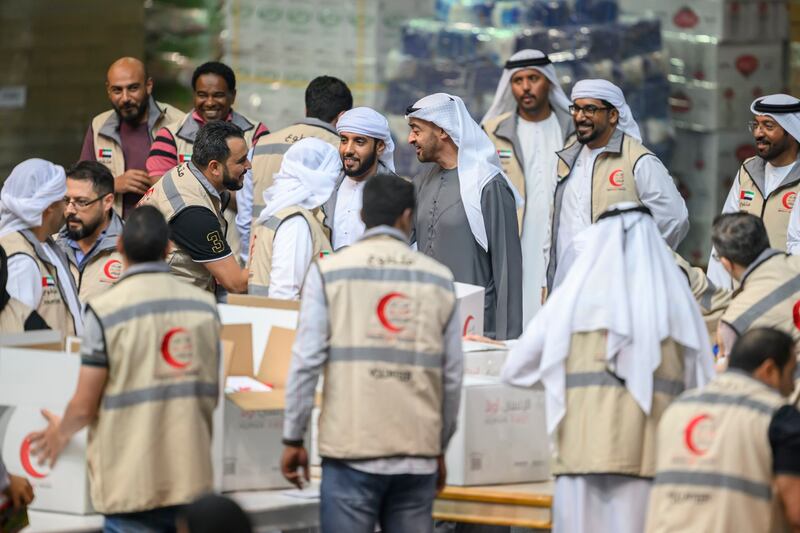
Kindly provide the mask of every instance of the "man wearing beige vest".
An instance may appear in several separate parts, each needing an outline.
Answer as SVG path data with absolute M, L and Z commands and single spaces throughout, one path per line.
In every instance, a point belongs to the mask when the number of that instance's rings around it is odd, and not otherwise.
M 504 170 L 524 200 L 525 206 L 518 211 L 523 264 L 523 328 L 541 306 L 540 290 L 544 277 L 545 259 L 542 252 L 550 218 L 550 209 L 556 182 L 555 171 L 557 160 L 556 152 L 563 148 L 575 128 L 568 108 L 571 103 L 561 87 L 555 69 L 547 55 L 540 51 L 528 49 L 517 52 L 507 61 L 491 107 L 480 123 L 494 144 Z
M 341 165 L 338 151 L 325 141 L 310 137 L 293 144 L 283 158 L 280 169 L 274 176 L 273 184 L 263 193 L 265 206 L 261 212 L 254 227 L 249 258 L 249 276 L 248 293 L 282 299 L 299 299 L 305 277 L 312 260 L 331 253 L 331 246 L 323 227 L 316 215 L 320 206 L 331 193 L 341 170 Z
M 303 440 L 314 403 L 316 385 L 320 374 L 325 373 L 319 429 L 319 450 L 322 457 L 321 516 L 322 533 L 373 533 L 377 524 L 386 532 L 431 532 L 433 499 L 446 480 L 444 454 L 455 429 L 463 371 L 461 342 L 452 274 L 443 265 L 408 247 L 414 208 L 414 185 L 399 177 L 379 174 L 365 184 L 363 217 L 368 230 L 357 243 L 312 263 L 303 291 L 299 324 L 287 386 L 282 467 L 285 478 L 299 486 L 309 480 L 308 459 Z
M 33 310 L 37 311 L 51 329 L 57 330 L 66 336 L 82 333 L 82 323 L 77 288 L 70 272 L 67 258 L 51 238 L 64 223 L 66 184 L 65 172 L 62 167 L 41 159 L 29 159 L 16 166 L 6 180 L 0 192 L 0 244 L 8 254 L 8 280 L 6 289 L 11 297 Z
M 718 332 L 718 341 L 720 345 L 720 354 L 724 357 L 729 354 L 737 338 L 749 329 L 756 327 L 770 327 L 778 329 L 792 336 L 796 342 L 800 342 L 800 314 L 798 302 L 800 298 L 800 257 L 790 256 L 771 247 L 763 220 L 757 216 L 744 212 L 721 214 L 715 219 L 712 228 L 712 240 L 718 260 L 728 274 L 740 284 L 720 321 Z
M 545 281 L 547 292 L 551 291 L 566 274 L 573 259 L 585 245 L 577 236 L 583 229 L 595 222 L 600 214 L 617 202 L 634 202 L 648 207 L 659 230 L 669 246 L 675 249 L 689 230 L 688 211 L 669 173 L 661 161 L 644 146 L 639 128 L 621 90 L 607 80 L 582 80 L 575 84 L 571 96 L 573 104 L 570 108 L 576 128 L 576 141 L 558 153 L 559 160 L 552 218 L 549 228 L 549 235 L 545 242 L 545 254 L 548 262 Z
M 184 113 L 169 104 L 156 101 L 152 95 L 154 82 L 147 74 L 145 66 L 140 60 L 130 57 L 123 57 L 114 62 L 107 72 L 106 89 L 112 108 L 94 117 L 84 139 L 80 161 L 98 161 L 107 167 L 114 177 L 115 209 L 118 215 L 125 217 L 152 184 L 146 170 L 146 161 L 156 132 L 162 127 L 180 119 Z
M 67 190 L 66 223 L 56 242 L 69 260 L 70 269 L 78 289 L 81 302 L 85 303 L 89 298 L 110 288 L 120 278 L 122 267 L 121 256 L 117 250 L 117 241 L 123 226 L 122 220 L 113 208 L 114 196 L 114 179 L 111 173 L 106 167 L 95 161 L 82 161 L 67 170 Z
M 612 207 L 582 233 L 587 245 L 565 277 L 559 289 L 552 294 L 511 351 L 500 375 L 510 385 L 531 387 L 540 382 L 544 386 L 547 428 L 556 443 L 552 471 L 556 477 L 553 505 L 553 533 L 640 533 L 644 528 L 648 495 L 655 470 L 655 437 L 657 425 L 667 406 L 685 389 L 704 385 L 713 375 L 713 358 L 705 325 L 699 307 L 647 207 L 629 201 Z
M 748 126 L 754 138 L 757 155 L 749 158 L 741 165 L 723 206 L 722 213 L 747 212 L 763 219 L 771 247 L 780 251 L 791 250 L 787 239 L 795 199 L 800 189 L 800 165 L 798 159 L 800 132 L 800 99 L 784 94 L 775 94 L 755 99 L 750 108 L 754 116 Z M 735 288 L 733 280 L 716 258 L 716 253 L 713 249 L 708 264 L 708 276 L 716 285 L 731 289 Z
M 202 127 L 196 137 L 191 161 L 177 166 L 162 177 L 142 198 L 139 205 L 152 205 L 161 211 L 170 226 L 170 237 L 174 245 L 166 259 L 174 275 L 216 294 L 219 284 L 226 292 L 243 293 L 247 291 L 248 272 L 240 266 L 226 240 L 227 222 L 222 214 L 230 198 L 230 191 L 241 189 L 244 174 L 250 167 L 244 135 L 241 129 L 233 123 L 222 121 L 213 121 Z
M 212 488 L 211 444 L 212 416 L 218 397 L 218 372 L 221 328 L 213 296 L 172 276 L 164 260 L 168 250 L 168 227 L 161 213 L 149 206 L 132 211 L 119 242 L 126 269 L 116 286 L 90 300 L 86 312 L 86 330 L 81 341 L 81 366 L 76 391 L 62 418 L 46 410 L 42 413 L 49 423 L 43 431 L 31 434 L 32 450 L 39 460 L 53 465 L 74 434 L 88 425 L 87 459 L 93 509 L 106 516 L 105 531 L 173 531 L 179 508 Z
M 274 174 L 279 171 L 284 154 L 295 142 L 308 137 L 318 138 L 338 148 L 341 141 L 336 129 L 336 123 L 341 115 L 352 108 L 353 98 L 349 88 L 343 81 L 331 76 L 320 76 L 311 81 L 305 90 L 305 119 L 292 125 L 265 136 L 260 140 L 257 146 L 251 149 L 252 172 L 246 175 L 242 190 L 237 193 L 238 210 L 235 222 L 244 243 L 249 243 L 251 229 L 264 207 L 263 192 L 271 186 Z M 242 259 L 247 261 L 248 246 L 242 246 Z
M 755 328 L 744 334 L 733 347 L 727 371 L 717 377 L 703 389 L 686 392 L 668 407 L 659 424 L 657 446 L 657 469 L 650 497 L 646 532 L 651 533 L 725 533 L 729 532 L 768 533 L 778 531 L 800 531 L 800 413 L 795 405 L 785 404 L 794 387 L 794 373 L 797 363 L 793 339 L 783 332 L 767 328 Z
M 10 296 L 6 289 L 6 285 L 8 278 L 8 270 L 7 265 L 8 259 L 5 250 L 0 245 L 0 333 L 6 334 L 19 333 L 31 330 L 50 329 L 38 313 L 18 300 Z

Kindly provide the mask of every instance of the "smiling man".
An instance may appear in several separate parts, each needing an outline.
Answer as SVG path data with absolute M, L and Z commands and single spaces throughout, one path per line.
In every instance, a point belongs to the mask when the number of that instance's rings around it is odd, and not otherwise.
M 121 256 L 117 250 L 117 240 L 122 231 L 123 221 L 112 208 L 114 200 L 114 178 L 106 167 L 96 161 L 82 161 L 67 170 L 66 225 L 62 229 L 56 242 L 69 260 L 70 270 L 78 288 L 80 301 L 85 304 L 89 298 L 110 288 L 120 278 L 122 267 Z
M 571 97 L 573 104 L 570 108 L 576 129 L 577 140 L 558 153 L 557 181 L 549 239 L 545 240 L 545 255 L 548 259 L 546 286 L 548 293 L 566 273 L 574 258 L 585 244 L 575 237 L 584 229 L 595 222 L 599 216 L 613 204 L 626 201 L 644 205 L 649 209 L 658 228 L 667 243 L 674 249 L 688 232 L 688 211 L 669 173 L 661 161 L 642 144 L 640 131 L 620 89 L 609 81 L 597 79 L 586 79 L 575 84 Z
M 323 206 L 324 224 L 331 232 L 331 242 L 334 250 L 350 245 L 357 241 L 365 231 L 365 225 L 360 216 L 364 186 L 367 180 L 378 173 L 387 174 L 394 174 L 394 146 L 387 119 L 375 110 L 367 107 L 358 107 L 344 113 L 337 122 L 336 129 L 340 136 L 339 152 L 343 167 L 343 174 L 337 182 L 331 197 Z

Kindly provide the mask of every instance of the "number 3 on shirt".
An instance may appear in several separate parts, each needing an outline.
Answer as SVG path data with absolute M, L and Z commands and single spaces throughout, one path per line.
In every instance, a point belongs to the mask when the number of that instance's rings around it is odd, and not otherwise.
M 214 253 L 221 253 L 224 249 L 224 243 L 219 232 L 215 230 L 207 234 L 207 239 L 211 244 L 211 251 Z

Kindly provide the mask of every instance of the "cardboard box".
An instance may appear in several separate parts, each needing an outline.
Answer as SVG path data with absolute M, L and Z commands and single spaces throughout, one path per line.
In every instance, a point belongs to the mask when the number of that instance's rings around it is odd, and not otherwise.
M 27 477 L 33 487 L 35 498 L 30 509 L 75 514 L 88 514 L 93 512 L 89 491 L 89 484 L 86 457 L 86 429 L 74 435 L 52 469 L 40 465 L 30 454 L 29 444 L 26 438 L 32 431 L 41 431 L 48 424 L 39 411 L 46 408 L 61 417 L 76 388 L 80 366 L 80 358 L 73 354 L 60 351 L 0 346 L 0 452 L 9 472 Z
M 483 335 L 484 331 L 484 305 L 485 289 L 479 286 L 456 282 L 454 283 L 461 326 L 462 335 Z
M 447 484 L 460 486 L 534 482 L 547 480 L 550 476 L 550 460 L 549 441 L 546 429 L 544 389 L 525 389 L 508 386 L 496 378 L 469 376 L 464 378 L 458 421 L 458 428 L 449 445 L 446 455 L 448 475 Z
M 499 376 L 503 365 L 508 355 L 508 348 L 504 346 L 464 340 L 463 345 L 463 372 L 465 376 L 491 376 L 495 377 Z

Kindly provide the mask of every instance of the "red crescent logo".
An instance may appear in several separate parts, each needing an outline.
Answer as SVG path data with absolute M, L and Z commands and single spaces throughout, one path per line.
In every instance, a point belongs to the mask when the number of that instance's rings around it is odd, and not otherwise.
M 175 359 L 170 350 L 170 343 L 172 339 L 176 334 L 183 333 L 188 335 L 187 329 L 180 327 L 169 329 L 162 341 L 161 350 L 162 356 L 167 363 L 171 366 L 178 369 L 183 369 L 189 364 L 189 360 L 183 362 Z
M 683 29 L 695 27 L 699 21 L 699 17 L 690 7 L 682 7 L 673 17 L 673 24 L 678 27 Z
M 42 479 L 46 477 L 47 473 L 42 473 L 35 469 L 31 461 L 30 448 L 31 443 L 29 438 L 26 437 L 23 441 L 20 450 L 20 460 L 23 468 L 27 474 L 36 479 Z
M 787 192 L 782 198 L 782 203 L 785 208 L 791 210 L 795 202 L 797 193 L 795 192 Z
M 610 175 L 608 179 L 609 183 L 614 187 L 621 187 L 624 182 L 624 174 L 622 169 L 615 169 Z
M 106 276 L 110 279 L 115 280 L 119 278 L 121 274 L 122 264 L 119 260 L 115 259 L 111 259 L 105 264 L 103 269 Z
M 759 65 L 759 61 L 757 57 L 753 55 L 748 54 L 738 57 L 735 63 L 737 69 L 744 77 L 748 78 L 758 69 Z
M 799 300 L 794 304 L 793 309 L 793 321 L 795 325 L 796 328 L 800 329 L 800 300 Z
M 392 292 L 382 297 L 378 304 L 376 312 L 379 319 L 383 327 L 389 331 L 395 333 L 402 331 L 404 328 L 396 326 L 386 316 L 386 309 L 388 305 L 393 299 L 398 298 L 408 299 L 406 295 L 398 292 Z
M 469 315 L 465 321 L 463 327 L 462 336 L 466 336 L 468 334 L 470 323 L 474 320 L 474 316 L 470 315 Z
M 693 437 L 694 437 L 693 433 L 699 424 L 704 421 L 712 418 L 707 414 L 702 414 L 693 418 L 687 425 L 684 431 L 684 441 L 686 446 L 692 454 L 699 456 L 704 455 L 709 449 L 702 449 L 697 447 Z

